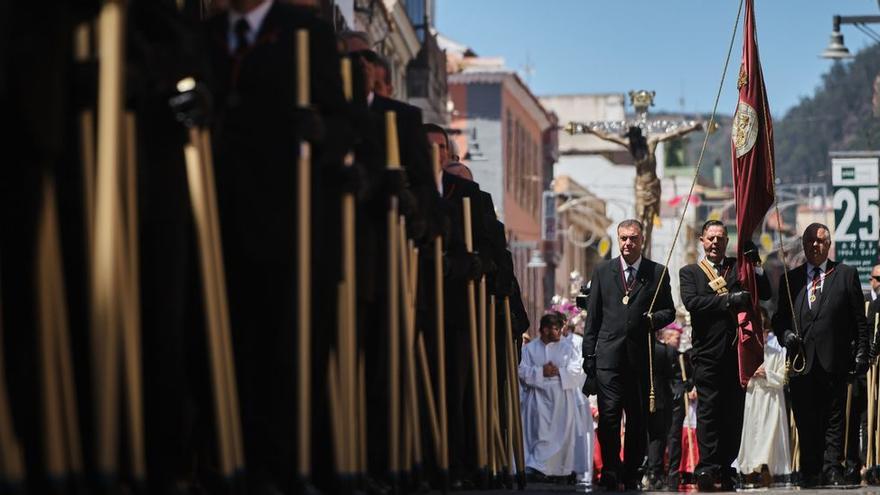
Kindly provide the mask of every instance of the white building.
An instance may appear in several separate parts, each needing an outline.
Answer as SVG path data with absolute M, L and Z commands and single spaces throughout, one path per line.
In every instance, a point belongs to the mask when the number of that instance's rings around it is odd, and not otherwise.
M 569 121 L 616 121 L 625 120 L 625 96 L 621 94 L 578 94 L 541 97 L 541 101 L 548 109 L 558 115 L 560 127 L 559 144 L 559 159 L 554 168 L 554 177 L 569 176 L 606 202 L 606 216 L 613 221 L 607 230 L 610 247 L 609 257 L 613 257 L 619 254 L 616 237 L 616 225 L 622 220 L 634 217 L 634 191 L 635 169 L 629 152 L 625 147 L 605 141 L 591 135 L 570 136 L 562 129 Z M 664 177 L 665 152 L 662 142 L 656 150 L 658 168 L 657 173 L 662 185 L 660 224 L 654 227 L 652 241 L 652 258 L 659 263 L 665 262 L 681 215 L 683 201 L 676 206 L 668 205 L 672 199 L 687 192 L 690 186 L 690 178 L 682 176 Z M 674 300 L 680 305 L 677 274 L 680 267 L 694 261 L 696 238 L 694 234 L 695 208 L 690 207 L 669 264 Z M 595 249 L 600 249 L 597 242 Z

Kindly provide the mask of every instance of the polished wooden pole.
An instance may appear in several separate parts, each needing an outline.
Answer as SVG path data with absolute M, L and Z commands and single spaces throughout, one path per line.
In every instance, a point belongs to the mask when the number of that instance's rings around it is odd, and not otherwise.
M 401 468 L 400 441 L 401 412 L 400 403 L 400 320 L 399 295 L 400 291 L 398 270 L 400 265 L 398 239 L 399 232 L 398 221 L 398 197 L 392 194 L 389 198 L 387 217 L 387 279 L 388 289 L 387 300 L 388 332 L 389 406 L 388 423 L 389 429 L 388 448 L 389 458 L 388 465 L 392 482 L 396 484 Z M 395 112 L 390 111 L 385 114 L 387 158 L 387 169 L 394 171 L 400 171 L 400 164 Z
M 118 248 L 120 202 L 119 197 L 119 172 L 122 155 L 121 145 L 123 82 L 124 38 L 123 32 L 125 21 L 123 0 L 104 0 L 100 11 L 98 25 L 98 51 L 100 58 L 98 77 L 98 128 L 94 211 L 95 215 L 91 262 L 91 307 L 93 374 L 95 402 L 96 470 L 101 479 L 113 484 L 118 471 L 119 365 L 121 291 L 116 278 Z
M 297 336 L 297 402 L 298 406 L 297 423 L 297 462 L 296 471 L 300 481 L 306 482 L 311 476 L 311 339 L 311 161 L 311 144 L 303 139 L 299 144 L 299 158 L 297 166 L 297 237 L 298 241 L 297 254 Z M 296 36 L 297 57 L 296 62 L 297 88 L 297 106 L 304 109 L 310 106 L 310 84 L 309 35 L 306 29 L 297 29 Z
M 509 298 L 504 298 L 505 324 L 506 328 L 505 337 L 505 342 L 507 349 L 509 377 L 508 381 L 508 385 L 512 399 L 513 418 L 514 458 L 516 463 L 518 487 L 523 490 L 526 484 L 525 473 L 522 417 L 521 419 L 519 390 L 518 365 L 517 355 L 514 349 L 512 332 L 512 324 Z
M 439 451 L 437 457 L 440 471 L 441 487 L 445 493 L 449 488 L 448 422 L 446 376 L 445 321 L 444 277 L 443 272 L 443 240 L 441 236 L 437 236 L 434 240 L 433 248 L 434 248 L 435 336 L 437 371 L 437 390 L 438 424 L 440 436 Z M 438 144 L 434 143 L 432 147 L 432 160 L 434 175 L 438 187 L 442 186 L 440 157 Z
M 476 290 L 474 280 L 468 280 L 467 287 L 471 356 L 472 382 L 474 405 L 474 417 L 476 437 L 477 458 L 478 464 L 481 469 L 486 466 L 486 456 L 484 419 L 482 398 L 481 377 L 482 370 L 481 361 L 480 343 L 478 337 L 477 310 Z M 473 236 L 470 198 L 464 197 L 463 202 L 464 230 L 466 249 L 469 254 L 473 253 Z

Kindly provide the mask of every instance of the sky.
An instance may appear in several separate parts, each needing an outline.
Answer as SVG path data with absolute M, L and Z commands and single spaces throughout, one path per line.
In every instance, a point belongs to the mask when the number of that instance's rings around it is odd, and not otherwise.
M 625 93 L 634 89 L 655 90 L 655 110 L 707 113 L 712 111 L 740 0 L 437 0 L 436 27 L 443 35 L 472 48 L 480 56 L 504 56 L 507 67 L 517 70 L 536 95 L 583 93 Z M 754 0 L 759 49 L 772 114 L 778 118 L 804 98 L 813 94 L 833 62 L 818 57 L 829 43 L 833 15 L 880 15 L 878 0 Z M 735 78 L 740 64 L 742 48 L 742 22 L 741 18 L 718 110 L 722 114 L 732 114 L 736 103 Z M 853 53 L 875 42 L 853 25 L 841 26 L 847 47 Z M 870 26 L 880 33 L 880 24 Z

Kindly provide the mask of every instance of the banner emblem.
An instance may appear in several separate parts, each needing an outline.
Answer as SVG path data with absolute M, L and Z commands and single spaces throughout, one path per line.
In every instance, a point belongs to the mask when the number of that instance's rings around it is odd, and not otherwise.
M 734 118 L 732 130 L 732 137 L 734 144 L 737 158 L 741 157 L 747 153 L 752 149 L 756 142 L 758 131 L 758 117 L 755 110 L 744 101 L 739 101 Z

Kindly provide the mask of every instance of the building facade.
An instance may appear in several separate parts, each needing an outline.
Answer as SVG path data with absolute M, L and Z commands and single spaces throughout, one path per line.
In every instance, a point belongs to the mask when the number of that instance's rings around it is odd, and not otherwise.
M 542 196 L 550 182 L 553 162 L 556 158 L 555 139 L 556 119 L 540 102 L 514 72 L 499 67 L 491 69 L 468 69 L 448 76 L 449 91 L 452 107 L 451 127 L 461 132 L 454 137 L 464 162 L 468 164 L 481 188 L 492 195 L 498 217 L 506 226 L 509 246 L 514 258 L 514 267 L 522 288 L 524 302 L 533 319 L 539 318 L 548 304 L 553 292 L 552 267 L 548 267 L 543 255 L 544 247 L 542 232 Z

